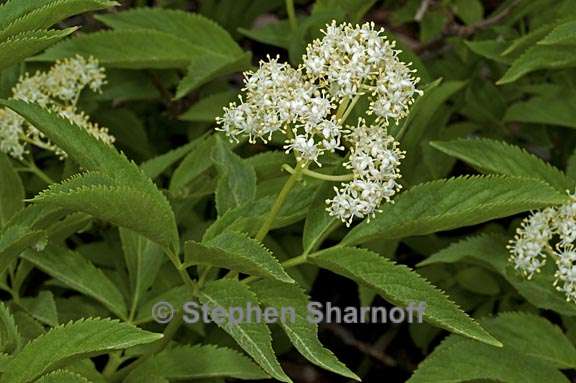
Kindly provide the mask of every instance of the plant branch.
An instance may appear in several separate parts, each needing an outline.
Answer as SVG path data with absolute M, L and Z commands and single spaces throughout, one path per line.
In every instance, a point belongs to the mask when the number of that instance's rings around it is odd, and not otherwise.
M 383 364 L 383 365 L 393 367 L 397 365 L 396 360 L 372 345 L 359 340 L 349 331 L 340 325 L 334 323 L 324 324 L 323 327 L 331 332 L 339 338 L 343 343 L 356 349 L 362 353 L 369 356 Z
M 292 31 L 293 32 L 297 31 L 298 27 L 298 21 L 296 17 L 295 7 L 294 4 L 294 0 L 286 0 L 286 11 L 288 16 L 290 27 Z
M 354 179 L 354 174 L 338 175 L 329 175 L 317 172 L 307 169 L 303 169 L 302 174 L 307 176 L 321 180 L 335 182 L 342 182 L 349 181 Z M 284 170 L 291 174 L 295 174 L 296 170 L 287 164 L 281 165 Z
M 260 228 L 255 237 L 256 241 L 262 241 L 266 236 L 270 230 L 277 216 L 285 202 L 289 194 L 292 189 L 296 184 L 305 168 L 304 164 L 299 162 L 296 166 L 296 168 L 294 172 L 289 178 L 278 195 L 271 209 L 271 210 L 262 226 Z

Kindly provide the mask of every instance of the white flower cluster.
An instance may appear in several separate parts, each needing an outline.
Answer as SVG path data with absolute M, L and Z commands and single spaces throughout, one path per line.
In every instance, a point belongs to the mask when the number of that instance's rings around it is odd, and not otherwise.
M 329 212 L 348 224 L 355 218 L 371 217 L 383 201 L 389 201 L 399 188 L 397 180 L 400 176 L 398 168 L 403 155 L 394 139 L 388 135 L 386 128 L 391 121 L 397 122 L 406 115 L 415 95 L 422 93 L 415 87 L 419 80 L 413 76 L 413 70 L 399 59 L 393 44 L 371 23 L 355 26 L 348 24 L 338 25 L 334 22 L 327 26 L 322 39 L 315 40 L 308 46 L 301 65 L 296 68 L 272 58 L 261 62 L 258 71 L 245 73 L 243 93 L 238 103 L 231 103 L 217 120 L 218 129 L 234 140 L 245 134 L 252 143 L 259 139 L 266 143 L 276 134 L 286 140 L 285 151 L 294 153 L 298 161 L 306 166 L 313 162 L 321 166 L 320 159 L 325 152 L 345 151 L 349 147 L 350 158 L 345 166 L 353 171 L 354 180 L 336 189 L 336 196 L 327 202 Z M 346 118 L 361 96 L 367 96 L 370 105 L 367 114 L 377 116 L 372 126 L 360 118 L 356 126 L 344 126 Z
M 94 58 L 86 59 L 80 56 L 76 57 L 59 61 L 47 72 L 38 72 L 31 76 L 27 75 L 22 76 L 17 84 L 12 90 L 12 99 L 35 103 L 68 119 L 99 139 L 110 144 L 114 142 L 114 137 L 108 134 L 107 130 L 90 121 L 89 117 L 77 109 L 77 103 L 82 91 L 86 88 L 98 93 L 105 83 L 105 75 L 104 70 Z M 17 159 L 22 159 L 27 150 L 27 143 L 48 150 L 53 151 L 61 157 L 65 157 L 65 153 L 48 141 L 42 133 L 17 114 L 6 108 L 1 108 L 0 113 L 0 151 L 8 154 Z
M 357 125 L 347 137 L 352 146 L 350 150 L 349 161 L 344 165 L 353 172 L 354 178 L 351 182 L 342 185 L 340 189 L 335 188 L 336 194 L 334 198 L 326 201 L 329 206 L 329 212 L 349 225 L 355 217 L 360 218 L 368 217 L 368 219 L 375 214 L 382 201 L 390 201 L 392 196 L 402 187 L 397 181 L 400 175 L 398 168 L 405 153 L 398 149 L 399 144 L 392 136 L 385 134 L 385 130 L 378 126 L 367 125 L 364 119 L 360 118 Z
M 551 207 L 534 213 L 525 219 L 518 230 L 516 235 L 508 247 L 511 254 L 510 260 L 514 263 L 514 268 L 530 280 L 536 273 L 540 271 L 548 257 L 553 258 L 557 267 L 554 284 L 558 290 L 564 293 L 568 301 L 576 302 L 576 250 L 573 245 L 576 240 L 576 195 L 572 195 L 572 201 L 564 205 L 555 208 Z
M 421 92 L 415 88 L 418 81 L 413 75 L 414 70 L 397 58 L 399 51 L 394 49 L 395 43 L 387 40 L 383 33 L 384 29 L 376 30 L 373 23 L 366 23 L 361 26 L 354 26 L 350 24 L 337 25 L 334 20 L 324 31 L 324 38 L 316 40 L 309 45 L 303 60 L 306 73 L 330 92 L 333 96 L 341 98 L 346 97 L 351 98 L 361 94 L 368 93 L 372 96 L 369 113 L 373 113 L 388 124 L 388 119 L 397 120 L 406 115 L 415 95 Z

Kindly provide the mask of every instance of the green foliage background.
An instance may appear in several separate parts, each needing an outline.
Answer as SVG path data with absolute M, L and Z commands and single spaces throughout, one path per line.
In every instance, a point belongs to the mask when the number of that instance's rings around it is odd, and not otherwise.
M 525 212 L 567 202 L 576 185 L 576 8 L 573 0 L 325 0 L 307 1 L 257 0 L 170 0 L 113 2 L 105 0 L 9 0 L 0 5 L 0 104 L 20 114 L 69 155 L 65 162 L 42 151 L 33 151 L 34 166 L 25 167 L 2 153 L 0 166 L 0 382 L 214 382 L 269 379 L 287 382 L 362 381 L 421 382 L 501 381 L 515 383 L 569 382 L 576 378 L 576 306 L 553 288 L 553 270 L 549 267 L 530 282 L 518 276 L 508 262 L 507 245 Z M 404 190 L 371 221 L 358 223 L 349 229 L 336 225 L 322 205 L 333 185 L 307 177 L 295 186 L 263 240 L 258 232 L 288 176 L 281 165 L 295 165 L 278 142 L 271 146 L 228 143 L 214 128 L 214 120 L 241 89 L 241 72 L 252 68 L 268 54 L 298 65 L 306 46 L 330 20 L 357 23 L 369 19 L 384 28 L 416 70 L 424 93 L 392 134 L 402 131 L 401 148 L 407 152 L 402 168 Z M 80 107 L 118 138 L 114 148 L 100 142 L 76 126 L 38 106 L 8 99 L 19 76 L 76 54 L 96 57 L 107 70 L 108 82 L 101 94 L 83 94 Z M 183 325 L 180 311 L 168 325 L 153 322 L 152 307 L 161 300 L 179 307 L 188 299 L 225 306 L 253 305 L 298 307 L 299 320 L 291 324 Z M 357 305 L 427 303 L 426 324 L 378 325 L 312 325 L 303 318 L 310 298 Z M 335 156 L 323 170 L 336 172 L 343 159 Z

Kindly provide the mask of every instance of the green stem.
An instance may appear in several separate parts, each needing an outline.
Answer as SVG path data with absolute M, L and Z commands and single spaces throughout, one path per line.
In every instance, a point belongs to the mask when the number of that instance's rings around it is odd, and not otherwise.
M 26 167 L 21 171 L 26 171 L 32 173 L 41 179 L 49 185 L 55 183 L 55 181 L 35 165 L 35 164 L 32 160 L 30 161 L 22 161 L 22 162 Z
M 138 300 L 133 297 L 131 306 L 128 318 L 128 322 L 131 323 L 133 322 L 135 317 L 136 311 L 138 307 Z
M 271 209 L 271 210 L 262 226 L 260 228 L 255 237 L 256 241 L 262 241 L 266 236 L 270 230 L 277 216 L 285 202 L 289 194 L 292 189 L 296 184 L 300 177 L 305 167 L 305 165 L 301 163 L 298 163 L 294 172 L 289 178 L 278 195 Z
M 346 97 L 344 98 L 343 98 L 336 112 L 335 117 L 337 122 L 340 122 L 343 115 L 345 114 L 350 101 L 351 100 L 347 97 Z
M 401 141 L 407 129 L 407 125 L 408 125 L 405 121 L 402 126 L 396 135 L 396 137 L 395 137 L 398 142 Z
M 298 21 L 296 17 L 295 7 L 294 4 L 294 0 L 286 0 L 286 9 L 289 21 L 290 28 L 294 33 L 298 28 Z
M 306 254 L 302 254 L 302 255 L 295 257 L 294 257 L 283 262 L 281 264 L 283 268 L 288 268 L 297 266 L 306 263 L 310 255 Z M 260 277 L 256 276 L 251 276 L 242 280 L 241 282 L 245 284 L 248 284 L 260 279 Z
M 302 255 L 295 257 L 283 262 L 282 265 L 283 267 L 288 268 L 300 265 L 306 263 L 308 259 L 308 254 L 302 254 Z
M 339 120 L 343 124 L 349 116 L 352 111 L 357 103 L 361 96 L 361 94 L 357 94 L 347 106 L 344 112 Z
M 120 365 L 123 361 L 120 351 L 116 351 L 109 354 L 109 358 L 106 364 L 102 373 L 105 377 L 110 378 L 117 370 Z
M 317 172 L 307 169 L 303 169 L 302 174 L 310 177 L 326 181 L 337 182 L 343 182 L 350 181 L 354 179 L 354 174 L 338 175 L 329 175 Z M 292 175 L 297 171 L 285 163 L 282 168 Z
M 193 292 L 193 296 L 196 296 L 201 288 L 204 284 L 212 268 L 211 266 L 205 266 L 204 270 L 199 275 L 198 280 L 195 285 L 194 288 Z
M 180 325 L 184 322 L 182 313 L 178 311 L 172 321 L 166 327 L 162 338 L 136 361 L 128 366 L 120 370 L 111 376 L 109 380 L 111 383 L 115 383 L 123 381 L 129 373 L 137 367 L 143 364 L 147 359 L 163 350 L 170 342 L 177 332 Z
M 165 249 L 165 252 L 177 270 L 181 278 L 185 285 L 189 286 L 192 291 L 194 291 L 197 289 L 196 285 L 187 272 L 186 269 L 180 260 L 177 254 L 176 254 L 170 250 Z

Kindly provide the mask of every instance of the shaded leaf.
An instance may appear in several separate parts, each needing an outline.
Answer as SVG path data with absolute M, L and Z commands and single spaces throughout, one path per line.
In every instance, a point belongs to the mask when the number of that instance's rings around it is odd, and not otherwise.
M 285 374 L 276 358 L 275 353 L 272 347 L 270 331 L 266 325 L 257 321 L 243 321 L 240 323 L 235 323 L 228 318 L 226 313 L 225 322 L 217 324 L 232 337 L 269 375 L 278 380 L 285 382 L 291 382 L 291 379 Z M 229 312 L 229 307 L 245 307 L 249 304 L 256 307 L 258 304 L 256 297 L 245 285 L 235 280 L 231 280 L 221 279 L 222 280 L 208 283 L 200 293 L 200 302 L 213 308 L 218 307 L 224 308 L 224 311 Z
M 218 171 L 219 175 L 216 191 L 216 205 L 219 217 L 229 210 L 240 206 L 252 201 L 255 197 L 256 193 L 256 174 L 253 167 L 238 156 L 225 144 L 223 140 L 217 137 L 215 146 L 212 152 L 212 159 Z
M 4 153 L 0 153 L 0 178 L 2 181 L 0 184 L 0 229 L 4 227 L 13 215 L 24 207 L 23 201 L 25 197 L 24 187 L 20 178 L 12 166 L 9 159 Z
M 488 139 L 459 139 L 459 140 L 440 142 L 432 142 L 431 145 L 444 153 L 462 160 L 483 172 L 530 178 L 536 178 L 546 182 L 560 191 L 563 192 L 574 187 L 575 182 L 571 180 L 561 171 L 532 154 L 519 147 L 508 144 L 504 142 Z
M 204 379 L 222 377 L 251 380 L 256 379 L 265 379 L 270 377 L 247 357 L 237 351 L 212 345 L 197 345 L 193 346 L 183 346 L 165 350 L 153 356 L 140 367 L 130 374 L 127 380 L 141 381 L 149 376 L 157 376 L 172 380 Z
M 162 335 L 141 330 L 134 326 L 106 319 L 88 319 L 76 322 L 72 322 L 64 326 L 56 327 L 28 344 L 9 362 L 3 375 L 3 379 L 12 383 L 24 383 L 29 382 L 50 371 L 60 362 L 91 355 L 129 348 L 141 344 L 146 344 L 160 339 Z
M 350 231 L 343 241 L 347 245 L 365 242 L 375 238 L 389 239 L 428 234 L 477 224 L 491 220 L 516 214 L 521 212 L 567 202 L 568 196 L 558 192 L 543 182 L 532 179 L 497 176 L 475 176 L 433 181 L 415 186 L 395 199 L 395 203 L 386 205 L 381 208 L 382 212 L 369 222 L 363 222 Z
M 275 279 L 283 282 L 294 283 L 294 280 L 285 272 L 280 264 L 270 251 L 257 241 L 243 234 L 235 232 L 223 232 L 223 233 L 209 240 L 199 243 L 192 241 L 186 242 L 185 253 L 185 266 L 198 265 L 206 265 L 226 268 L 243 273 Z
M 63 283 L 67 286 L 98 301 L 121 318 L 127 318 L 127 313 L 126 306 L 122 294 L 111 280 L 98 268 L 80 254 L 72 251 L 49 246 L 46 250 L 39 254 L 36 254 L 28 252 L 23 254 L 22 257 L 44 272 Z
M 280 321 L 280 324 L 292 343 L 301 354 L 308 360 L 318 366 L 335 373 L 352 379 L 360 381 L 360 378 L 339 361 L 334 354 L 323 346 L 318 339 L 318 325 L 308 319 L 308 309 L 309 299 L 301 288 L 296 285 L 289 285 L 275 281 L 267 280 L 260 280 L 249 287 L 255 292 L 259 300 L 263 305 L 275 308 L 277 312 L 281 313 L 283 309 L 290 308 L 295 314 L 294 321 L 289 318 L 285 321 Z
M 341 247 L 319 252 L 310 258 L 311 262 L 319 266 L 352 279 L 373 289 L 379 294 L 394 304 L 407 306 L 411 304 L 417 305 L 424 302 L 425 308 L 423 315 L 426 320 L 435 325 L 451 331 L 491 345 L 500 346 L 500 342 L 487 332 L 477 323 L 465 313 L 442 292 L 416 273 L 405 266 L 396 264 L 388 259 L 365 249 Z

